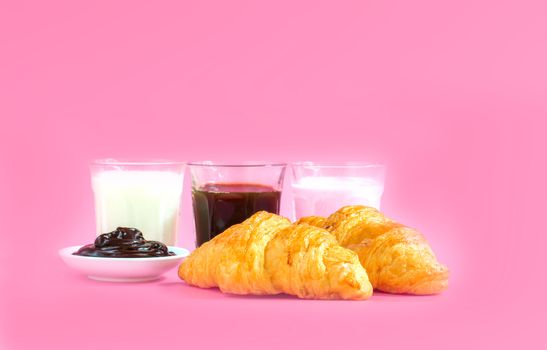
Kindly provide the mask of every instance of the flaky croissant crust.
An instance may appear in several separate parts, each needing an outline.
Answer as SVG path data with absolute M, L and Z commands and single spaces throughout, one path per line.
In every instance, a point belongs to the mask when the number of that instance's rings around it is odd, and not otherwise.
M 372 294 L 372 287 L 357 255 L 353 251 L 341 247 L 334 236 L 324 229 L 306 224 L 291 224 L 289 220 L 278 215 L 265 212 L 259 212 L 242 223 L 231 227 L 194 251 L 179 267 L 179 277 L 189 284 L 205 288 L 217 287 L 224 292 L 238 294 L 276 294 L 283 293 L 295 295 L 301 298 L 324 299 L 368 299 Z
M 325 229 L 332 233 L 343 247 L 349 248 L 357 253 L 362 264 L 365 268 L 372 284 L 375 289 L 390 293 L 425 294 L 434 294 L 439 293 L 448 287 L 448 269 L 438 262 L 431 248 L 423 236 L 417 231 L 401 224 L 385 216 L 376 209 L 365 206 L 345 206 L 327 218 L 315 217 L 300 218 L 296 223 L 309 223 Z

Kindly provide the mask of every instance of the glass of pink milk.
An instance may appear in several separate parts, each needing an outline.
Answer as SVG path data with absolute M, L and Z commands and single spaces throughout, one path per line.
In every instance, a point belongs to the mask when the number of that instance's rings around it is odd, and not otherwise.
M 292 164 L 292 188 L 294 203 L 295 215 L 297 219 L 306 216 L 328 216 L 340 208 L 347 205 L 366 205 L 380 209 L 381 199 L 384 188 L 385 167 L 381 164 L 354 162 L 335 163 L 297 162 Z

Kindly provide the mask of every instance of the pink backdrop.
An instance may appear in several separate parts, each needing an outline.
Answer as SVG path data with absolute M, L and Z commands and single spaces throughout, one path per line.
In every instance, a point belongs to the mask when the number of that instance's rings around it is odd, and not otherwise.
M 430 0 L 402 1 L 200 1 L 7 1 L 0 2 L 0 205 L 2 245 L 0 252 L 0 348 L 13 349 L 187 348 L 192 349 L 239 348 L 435 348 L 452 349 L 490 347 L 531 349 L 545 347 L 546 293 L 544 250 L 546 243 L 545 138 L 547 110 L 547 8 L 544 1 Z M 316 160 L 382 160 L 389 166 L 383 208 L 391 216 L 423 230 L 440 258 L 452 271 L 450 290 L 436 297 L 393 296 L 379 293 L 367 302 L 302 301 L 291 297 L 237 297 L 189 287 L 178 281 L 173 270 L 160 282 L 129 285 L 92 282 L 65 267 L 56 254 L 59 247 L 90 242 L 94 235 L 93 205 L 87 165 L 89 160 L 102 157 L 158 157 L 185 160 L 217 159 Z M 193 239 L 189 192 L 185 191 L 180 244 L 191 247 Z M 290 196 L 286 192 L 283 213 L 290 213 Z

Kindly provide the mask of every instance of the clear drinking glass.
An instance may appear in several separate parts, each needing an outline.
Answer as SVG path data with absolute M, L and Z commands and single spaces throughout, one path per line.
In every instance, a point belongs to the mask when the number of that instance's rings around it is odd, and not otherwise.
M 355 162 L 339 163 L 296 162 L 292 164 L 293 181 L 292 186 L 295 214 L 296 218 L 313 215 L 322 216 L 327 216 L 344 206 L 361 204 L 374 207 L 379 209 L 384 186 L 385 167 L 381 164 L 375 164 Z
M 263 210 L 273 213 L 279 214 L 282 187 L 286 165 L 282 163 L 256 163 L 252 162 L 241 164 L 234 164 L 216 163 L 209 161 L 193 162 L 188 164 L 192 179 L 192 195 L 196 232 L 196 246 L 199 246 L 221 233 L 230 226 L 240 223 L 257 212 Z
M 95 200 L 96 228 L 97 235 L 115 230 L 118 227 L 134 227 L 141 231 L 145 239 L 159 241 L 172 246 L 176 244 L 184 174 L 184 163 L 169 161 L 123 161 L 112 159 L 95 160 L 90 166 L 93 192 Z

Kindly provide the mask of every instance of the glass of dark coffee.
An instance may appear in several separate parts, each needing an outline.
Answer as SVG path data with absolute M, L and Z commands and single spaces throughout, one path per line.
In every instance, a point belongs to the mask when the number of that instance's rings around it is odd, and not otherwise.
M 198 247 L 222 232 L 229 227 L 242 222 L 257 212 L 262 210 L 279 214 L 281 194 L 286 164 L 282 163 L 266 163 L 252 162 L 240 164 L 229 164 L 207 161 L 193 162 L 188 164 L 192 179 L 192 194 L 196 233 L 196 246 Z

